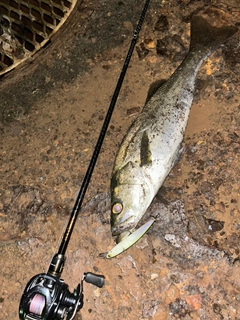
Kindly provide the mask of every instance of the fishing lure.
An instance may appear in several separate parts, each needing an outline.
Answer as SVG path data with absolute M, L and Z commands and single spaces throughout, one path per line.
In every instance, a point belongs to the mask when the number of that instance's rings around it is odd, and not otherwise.
M 108 258 L 112 258 L 120 254 L 129 248 L 133 245 L 147 232 L 154 222 L 156 220 L 152 219 L 151 219 L 142 226 L 126 237 L 119 243 L 108 252 L 106 257 Z

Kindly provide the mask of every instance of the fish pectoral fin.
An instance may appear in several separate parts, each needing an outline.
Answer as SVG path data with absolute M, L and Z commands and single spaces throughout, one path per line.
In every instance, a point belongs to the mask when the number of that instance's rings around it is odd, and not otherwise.
M 149 138 L 147 132 L 148 131 L 144 131 L 142 137 L 140 151 L 140 166 L 148 165 L 152 163 L 152 155 L 151 151 Z

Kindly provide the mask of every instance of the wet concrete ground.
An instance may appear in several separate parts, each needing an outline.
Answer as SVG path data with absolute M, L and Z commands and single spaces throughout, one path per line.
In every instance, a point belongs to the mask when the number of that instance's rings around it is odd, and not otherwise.
M 240 195 L 239 182 L 240 103 L 239 96 L 240 86 L 239 33 L 212 55 L 203 65 L 198 75 L 196 93 L 184 141 L 186 149 L 182 158 L 166 180 L 163 187 L 146 214 L 156 217 L 156 222 L 141 241 L 120 256 L 112 260 L 105 260 L 99 257 L 100 253 L 108 251 L 114 244 L 110 230 L 109 184 L 114 157 L 123 136 L 144 105 L 149 85 L 155 80 L 168 78 L 187 53 L 189 42 L 189 16 L 211 5 L 226 12 L 226 22 L 239 25 L 240 19 L 238 0 L 226 1 L 152 1 L 108 130 L 92 179 L 67 252 L 67 260 L 63 277 L 73 291 L 84 272 L 89 271 L 106 275 L 106 284 L 101 290 L 85 283 L 85 305 L 75 319 L 240 319 L 240 292 L 239 249 L 240 223 L 239 200 Z M 1 287 L 0 304 L 2 319 L 18 319 L 18 305 L 27 281 L 34 275 L 46 271 L 52 256 L 57 250 L 60 238 L 85 173 L 132 37 L 143 3 L 132 1 L 116 1 L 81 2 L 61 33 L 56 34 L 51 43 L 38 53 L 35 57 L 1 79 L 0 88 L 1 133 L 0 202 L 1 231 L 0 235 Z

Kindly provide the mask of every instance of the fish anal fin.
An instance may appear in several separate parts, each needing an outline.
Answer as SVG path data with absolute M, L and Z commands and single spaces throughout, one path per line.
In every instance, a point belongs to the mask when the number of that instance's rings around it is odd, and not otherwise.
M 146 131 L 144 131 L 142 136 L 140 152 L 140 166 L 148 165 L 152 163 L 152 155 L 150 147 L 150 143 L 148 135 Z

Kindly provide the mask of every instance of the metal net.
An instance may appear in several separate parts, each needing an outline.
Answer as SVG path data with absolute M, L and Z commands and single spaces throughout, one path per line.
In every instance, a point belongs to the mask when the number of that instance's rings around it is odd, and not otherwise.
M 45 44 L 49 39 L 59 28 L 64 22 L 76 4 L 77 0 L 0 0 L 0 75 L 12 69 L 17 65 L 31 56 Z

